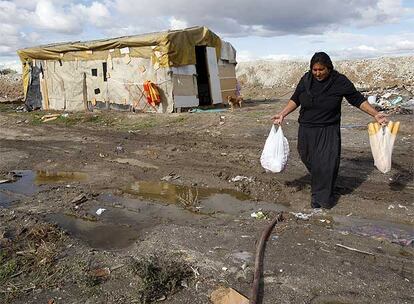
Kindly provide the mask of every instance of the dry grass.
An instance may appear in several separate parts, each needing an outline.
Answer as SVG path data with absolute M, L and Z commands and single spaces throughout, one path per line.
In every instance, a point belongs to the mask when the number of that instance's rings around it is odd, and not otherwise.
M 56 283 L 56 278 L 59 278 L 65 270 L 56 266 L 56 261 L 63 245 L 63 236 L 62 232 L 52 225 L 44 224 L 36 224 L 29 228 L 22 228 L 16 232 L 16 236 L 6 244 L 0 248 L 0 302 L 7 302 L 23 293 L 36 288 L 47 288 Z
M 151 303 L 171 295 L 181 289 L 185 283 L 193 277 L 193 272 L 190 266 L 175 257 L 160 255 L 160 257 L 156 256 L 151 256 L 148 258 L 143 258 L 137 261 L 134 261 L 132 266 L 134 274 L 138 275 L 141 280 L 140 288 L 139 289 L 140 299 L 142 303 Z
M 199 205 L 198 192 L 198 191 L 199 190 L 195 189 L 194 193 L 192 189 L 188 189 L 188 191 L 178 195 L 177 198 L 180 204 L 181 204 L 187 209 L 192 209 Z

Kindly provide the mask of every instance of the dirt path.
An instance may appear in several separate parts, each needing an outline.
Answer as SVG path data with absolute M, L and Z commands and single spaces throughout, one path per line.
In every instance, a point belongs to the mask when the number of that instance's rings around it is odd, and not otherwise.
M 396 115 L 391 119 L 401 121 L 402 126 L 395 145 L 392 171 L 384 175 L 374 168 L 366 130 L 367 116 L 344 103 L 342 127 L 342 156 L 338 189 L 340 196 L 338 205 L 331 210 L 311 215 L 308 220 L 298 219 L 293 213 L 311 214 L 309 179 L 296 151 L 297 113 L 288 118 L 284 131 L 292 148 L 287 170 L 278 175 L 266 174 L 259 164 L 259 157 L 270 126 L 270 116 L 283 106 L 284 101 L 271 100 L 264 102 L 247 102 L 241 110 L 210 113 L 185 113 L 165 115 L 114 113 L 71 114 L 43 124 L 40 119 L 45 113 L 16 113 L 11 105 L 2 105 L 0 116 L 0 180 L 11 179 L 16 181 L 0 184 L 0 261 L 0 301 L 13 303 L 70 303 L 137 303 L 152 290 L 142 282 L 146 273 L 139 261 L 151 261 L 147 256 L 167 257 L 178 265 L 170 278 L 178 278 L 175 287 L 166 291 L 155 289 L 156 294 L 167 303 L 209 303 L 209 294 L 220 285 L 229 286 L 248 296 L 253 276 L 255 242 L 268 220 L 251 218 L 250 213 L 261 210 L 270 217 L 278 211 L 285 211 L 287 219 L 276 227 L 267 244 L 265 262 L 263 303 L 411 303 L 414 277 L 413 246 L 408 244 L 413 238 L 413 115 Z M 247 177 L 241 181 L 233 182 L 235 176 Z M 348 250 L 338 244 L 369 253 Z

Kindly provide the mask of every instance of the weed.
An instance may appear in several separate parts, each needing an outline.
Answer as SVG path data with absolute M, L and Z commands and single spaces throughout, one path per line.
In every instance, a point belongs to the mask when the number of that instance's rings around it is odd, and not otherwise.
M 173 294 L 182 288 L 183 283 L 193 277 L 193 272 L 190 266 L 181 261 L 176 258 L 170 256 L 170 257 L 164 255 L 163 257 L 151 256 L 148 258 L 143 258 L 137 261 L 135 259 L 132 266 L 134 274 L 140 276 L 141 282 L 139 289 L 140 297 L 142 303 L 150 303 L 156 301 L 165 296 L 166 297 Z
M 181 194 L 178 195 L 177 198 L 180 203 L 186 208 L 193 208 L 198 205 L 199 202 L 198 197 L 198 190 L 196 189 L 194 194 L 192 190 L 193 189 L 188 189 L 188 192 Z
M 3 263 L 3 261 L 0 266 L 0 282 L 2 282 L 8 279 L 17 271 L 18 267 L 17 262 L 14 258 L 10 260 Z
M 188 120 L 188 116 L 178 116 L 180 117 L 176 117 L 170 120 L 169 123 L 173 124 L 177 124 L 186 122 Z

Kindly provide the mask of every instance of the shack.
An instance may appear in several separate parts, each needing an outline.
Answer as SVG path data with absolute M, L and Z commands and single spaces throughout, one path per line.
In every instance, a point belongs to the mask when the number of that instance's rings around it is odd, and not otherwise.
M 139 35 L 89 41 L 52 44 L 22 49 L 17 51 L 23 66 L 23 82 L 26 105 L 32 109 L 79 111 L 100 108 L 126 110 L 142 112 L 170 113 L 185 108 L 220 104 L 229 95 L 236 95 L 236 51 L 231 44 L 223 40 L 207 28 L 198 26 L 180 30 L 175 30 Z M 157 96 L 151 99 L 150 89 L 155 89 Z

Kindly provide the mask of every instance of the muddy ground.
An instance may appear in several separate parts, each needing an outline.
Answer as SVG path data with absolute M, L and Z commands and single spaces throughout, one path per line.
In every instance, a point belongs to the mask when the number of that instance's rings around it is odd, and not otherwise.
M 401 129 L 395 143 L 392 172 L 383 175 L 373 165 L 366 127 L 369 117 L 347 104 L 343 104 L 342 135 L 342 157 L 338 187 L 339 203 L 332 209 L 314 213 L 310 208 L 309 177 L 297 154 L 297 112 L 288 118 L 283 130 L 290 143 L 291 152 L 287 169 L 281 174 L 267 174 L 260 166 L 259 157 L 271 125 L 270 117 L 282 107 L 286 100 L 247 100 L 243 108 L 233 111 L 158 115 L 111 112 L 71 113 L 48 122 L 41 122 L 44 112 L 16 113 L 14 104 L 0 104 L 0 180 L 9 182 L 0 183 L 0 303 L 135 303 L 157 301 L 164 303 L 208 303 L 211 292 L 221 286 L 232 287 L 249 298 L 253 278 L 255 246 L 262 231 L 277 212 L 284 212 L 285 220 L 277 224 L 267 243 L 263 276 L 262 303 L 413 303 L 414 262 L 413 148 L 413 115 L 394 115 L 390 119 L 401 121 Z M 253 218 L 250 213 L 262 211 L 267 218 Z M 305 214 L 305 219 L 295 216 L 299 211 Z M 247 177 L 237 181 L 231 181 L 237 176 Z

